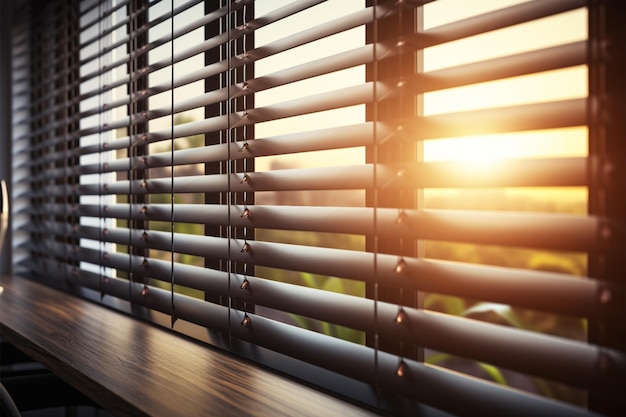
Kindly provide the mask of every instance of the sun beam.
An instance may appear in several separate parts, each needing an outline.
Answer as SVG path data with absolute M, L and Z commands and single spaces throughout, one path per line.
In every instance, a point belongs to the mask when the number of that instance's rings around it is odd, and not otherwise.
M 426 162 L 446 161 L 461 161 L 482 166 L 489 165 L 495 161 L 510 159 L 569 157 L 585 156 L 587 152 L 587 129 L 583 127 L 575 127 L 571 128 L 552 129 L 528 132 L 517 132 L 502 134 L 471 136 L 424 141 L 424 153 Z

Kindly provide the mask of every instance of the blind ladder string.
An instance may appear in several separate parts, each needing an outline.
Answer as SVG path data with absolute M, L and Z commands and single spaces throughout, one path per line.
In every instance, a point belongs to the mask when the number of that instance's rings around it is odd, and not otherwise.
M 145 239 L 145 246 L 142 250 L 143 254 L 143 269 L 141 277 L 142 289 L 140 294 L 143 298 L 149 293 L 148 284 L 147 270 L 149 266 L 149 262 L 148 260 L 150 256 L 149 250 L 148 237 L 149 223 L 145 220 L 142 225 L 143 230 L 142 235 Z M 147 27 L 147 18 L 148 4 L 147 0 L 143 0 L 139 14 L 143 22 L 143 26 Z M 146 130 L 148 125 L 147 114 L 147 108 L 145 98 L 142 102 L 143 120 L 142 134 L 147 134 Z M 142 171 L 142 183 L 146 190 L 148 189 L 148 180 L 149 176 L 145 167 Z M 137 46 L 136 50 L 138 50 L 145 45 L 145 40 L 139 38 L 139 35 L 137 38 Z M 146 193 L 143 200 L 149 205 L 151 201 L 150 194 Z M 141 152 L 142 158 L 146 158 L 146 148 L 150 145 L 145 145 Z M 143 85 L 142 88 L 147 86 L 147 74 L 142 80 Z M 146 69 L 144 67 L 140 69 L 142 72 Z M 146 62 L 139 65 L 147 65 L 147 60 Z M 148 224 L 148 228 L 146 228 L 146 224 Z M 143 36 L 147 36 L 145 33 Z
M 226 201 L 227 207 L 227 217 L 228 227 L 226 227 L 226 232 L 228 260 L 226 264 L 228 280 L 227 298 L 228 324 L 228 350 L 232 350 L 231 310 L 232 306 L 231 290 L 232 268 L 233 259 L 232 254 L 232 227 L 231 210 L 232 186 L 231 182 L 232 169 L 231 146 L 233 125 L 231 121 L 232 109 L 232 96 L 231 92 L 232 80 L 232 55 L 231 51 L 232 37 L 232 0 L 227 0 L 227 15 L 223 18 L 228 31 L 228 41 L 225 50 L 228 67 L 225 83 L 227 88 L 227 99 L 225 109 L 228 118 L 226 136 L 225 140 L 227 144 L 227 161 L 226 165 L 227 185 Z
M 405 88 L 403 49 L 404 45 L 400 40 L 403 34 L 403 26 L 404 22 L 403 17 L 403 5 L 401 1 L 398 1 L 399 10 L 397 19 L 398 35 L 398 46 L 400 49 L 397 56 L 397 63 L 400 76 L 397 87 L 401 90 Z M 404 298 L 404 289 L 401 285 L 400 290 L 398 312 L 396 323 L 399 325 L 406 325 L 405 314 L 403 310 Z M 404 350 L 404 340 L 400 340 L 398 364 L 395 374 L 399 377 L 405 376 L 406 370 L 403 362 Z M 402 91 L 398 96 L 398 114 L 400 115 L 399 126 L 404 125 L 404 95 Z M 403 219 L 405 200 L 406 197 L 405 188 L 401 186 L 398 193 L 400 210 L 399 220 Z M 400 257 L 399 266 L 405 266 L 404 256 L 405 248 L 403 236 L 399 237 L 399 253 Z M 399 150 L 399 155 L 403 156 L 405 151 L 404 140 L 404 128 L 399 133 L 398 138 L 399 142 L 398 146 Z M 407 271 L 398 271 L 404 273 Z
M 99 101 L 99 133 L 98 138 L 100 150 L 98 154 L 100 168 L 98 181 L 101 186 L 99 196 L 99 220 L 100 226 L 99 230 L 100 248 L 99 254 L 100 260 L 100 275 L 99 279 L 101 300 L 105 295 L 104 286 L 107 272 L 104 259 L 103 259 L 106 245 L 103 238 L 108 232 L 103 213 L 103 202 L 107 197 L 102 194 L 102 187 L 107 174 L 103 171 L 107 168 L 106 154 L 103 153 L 104 136 L 108 134 L 103 130 L 108 122 L 108 107 L 106 103 L 108 94 L 104 90 L 108 80 L 107 75 L 109 71 L 104 71 L 105 65 L 107 69 L 110 62 L 107 58 L 108 54 L 99 54 L 99 67 L 103 69 L 103 73 L 98 79 L 100 88 Z M 105 24 L 104 20 L 109 21 L 111 16 L 105 18 L 106 8 L 105 3 L 100 3 L 98 7 L 99 11 L 98 29 L 100 34 L 99 41 L 99 50 L 102 51 L 106 46 L 107 40 L 110 35 L 102 36 L 104 30 Z
M 103 175 L 103 146 L 102 148 L 103 136 L 104 109 L 103 96 L 104 92 L 102 87 L 103 83 L 104 73 L 98 78 L 98 84 L 100 89 L 100 93 L 98 97 L 99 110 L 98 114 L 99 118 L 99 125 L 98 142 L 100 151 L 98 154 L 99 171 L 98 182 L 100 184 L 98 200 L 98 211 L 100 227 L 99 228 L 99 252 L 100 274 L 99 279 L 100 299 L 102 300 L 104 297 L 103 276 L 105 272 L 103 254 L 104 249 L 102 223 L 102 219 L 103 215 L 102 208 L 103 197 L 102 193 Z M 103 8 L 103 4 L 99 2 L 98 7 L 99 20 L 98 18 L 98 31 L 101 35 L 104 15 Z M 99 50 L 102 51 L 104 46 L 102 36 L 99 37 Z M 102 68 L 103 54 L 98 54 L 99 68 Z
M 134 125 L 132 116 L 134 109 L 132 98 L 132 93 L 134 90 L 134 85 L 132 80 L 133 74 L 136 70 L 136 61 L 131 59 L 128 74 L 130 89 L 128 96 L 129 109 L 128 113 L 129 125 L 129 137 L 134 138 L 129 142 L 128 155 L 128 192 L 127 196 L 128 214 L 127 224 L 128 232 L 128 244 L 127 248 L 128 256 L 128 270 L 127 274 L 128 280 L 128 292 L 129 300 L 132 309 L 132 284 L 133 280 L 132 263 L 133 250 L 132 239 L 132 195 L 133 181 L 132 160 L 135 156 L 134 146 L 132 142 L 137 139 L 137 133 Z M 136 31 L 135 19 L 130 19 L 129 35 L 131 38 L 131 50 L 135 50 L 136 46 L 136 38 L 133 36 Z M 129 6 L 130 11 L 132 12 L 132 6 Z M 141 211 L 145 214 L 144 210 Z
M 248 145 L 247 141 L 248 137 L 248 125 L 244 124 L 242 128 L 243 130 L 243 143 L 241 151 L 246 152 L 248 151 Z M 243 218 L 249 218 L 249 209 L 247 205 L 248 201 L 248 192 L 244 190 L 243 195 L 244 210 L 241 216 Z M 244 280 L 241 288 L 246 289 L 249 284 L 247 276 L 248 276 L 248 263 L 244 261 Z M 243 34 L 242 43 L 242 53 L 245 58 L 247 51 L 247 32 Z M 243 75 L 242 80 L 244 86 L 244 90 L 247 81 L 247 62 L 244 61 L 242 72 Z M 245 30 L 246 25 L 247 5 L 243 5 L 242 22 L 242 26 Z M 248 158 L 244 156 L 243 161 L 244 178 L 248 177 Z M 244 95 L 242 96 L 244 113 L 248 111 L 248 98 L 244 91 Z M 248 229 L 245 225 L 243 229 L 244 239 L 244 246 L 247 245 Z M 248 316 L 247 315 L 247 301 L 244 301 L 244 322 Z
M 379 320 L 378 316 L 379 282 L 378 254 L 379 250 L 378 231 L 378 207 L 379 203 L 378 176 L 379 150 L 379 137 L 378 130 L 379 126 L 378 122 L 379 116 L 378 91 L 378 74 L 379 70 L 378 57 L 379 29 L 378 0 L 374 0 L 373 5 L 373 37 L 372 41 L 374 45 L 373 54 L 373 94 L 374 98 L 373 115 L 373 135 L 374 139 L 373 154 L 373 191 L 374 195 L 373 220 L 373 257 L 374 279 L 374 333 L 373 337 L 374 351 L 374 390 L 376 394 L 376 398 L 377 406 L 380 407 L 380 395 L 378 394 L 380 389 L 379 364 L 379 343 L 378 330 Z
M 175 303 L 175 278 L 174 263 L 175 259 L 174 252 L 174 234 L 175 230 L 174 217 L 174 206 L 175 202 L 174 183 L 174 111 L 174 77 L 175 73 L 174 68 L 174 4 L 173 0 L 170 2 L 171 10 L 170 24 L 171 36 L 171 71 L 170 75 L 172 88 L 170 92 L 171 105 L 170 112 L 171 135 L 170 158 L 171 167 L 170 188 L 170 239 L 170 282 L 171 310 L 171 327 L 173 328 L 177 318 Z

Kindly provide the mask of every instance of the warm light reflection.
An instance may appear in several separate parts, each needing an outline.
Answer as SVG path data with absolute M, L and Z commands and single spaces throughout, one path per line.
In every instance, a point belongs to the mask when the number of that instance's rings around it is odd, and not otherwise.
M 474 110 L 488 108 L 501 107 L 573 99 L 587 96 L 587 67 L 582 65 L 568 68 L 509 78 L 432 92 L 424 95 L 424 115 L 430 115 Z
M 447 161 L 464 161 L 481 166 L 488 165 L 495 161 L 503 159 L 546 158 L 569 157 L 579 157 L 587 155 L 587 127 L 575 127 L 573 128 L 555 129 L 527 132 L 517 132 L 502 134 L 470 136 L 435 140 L 428 140 L 424 142 L 424 157 L 426 162 Z
M 517 25 L 511 26 L 446 43 L 424 50 L 423 71 L 429 71 L 525 52 L 586 40 L 587 34 L 587 11 L 584 7 L 571 11 Z M 518 0 L 510 1 L 498 0 L 473 0 L 470 7 L 465 7 L 470 3 L 463 0 L 440 0 L 424 5 L 424 28 L 427 29 L 491 10 L 503 8 L 512 3 L 524 3 Z

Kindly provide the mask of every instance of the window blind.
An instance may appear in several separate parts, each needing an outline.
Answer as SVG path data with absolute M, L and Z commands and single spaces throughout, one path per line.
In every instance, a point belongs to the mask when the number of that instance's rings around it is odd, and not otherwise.
M 608 10 L 623 10 L 617 3 L 551 0 L 520 2 L 486 2 L 485 8 L 452 1 L 147 1 L 31 2 L 24 6 L 14 27 L 14 185 L 17 190 L 14 241 L 18 272 L 173 329 L 394 415 L 618 415 L 623 412 L 624 350 L 624 317 L 623 259 L 615 248 L 624 248 L 623 183 L 623 157 L 612 150 L 622 96 L 604 83 L 607 66 L 621 58 L 605 45 Z M 463 161 L 449 152 L 478 147 L 482 139 L 491 144 L 478 150 L 526 141 L 517 153 L 492 161 Z M 562 208 L 560 197 L 574 194 L 584 208 Z M 579 147 L 564 154 L 550 150 L 562 139 Z M 515 37 L 529 37 L 526 46 L 514 47 Z M 563 93 L 557 79 L 573 80 Z M 536 205 L 537 195 L 549 197 Z

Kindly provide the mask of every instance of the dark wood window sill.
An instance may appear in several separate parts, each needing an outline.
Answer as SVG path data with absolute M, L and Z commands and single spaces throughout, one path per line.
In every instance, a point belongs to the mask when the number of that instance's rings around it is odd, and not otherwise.
M 0 331 L 3 338 L 48 368 L 104 408 L 117 415 L 175 416 L 322 416 L 375 415 L 375 413 L 306 386 L 223 352 L 82 299 L 58 291 L 29 280 L 13 276 L 3 276 L 0 280 Z

